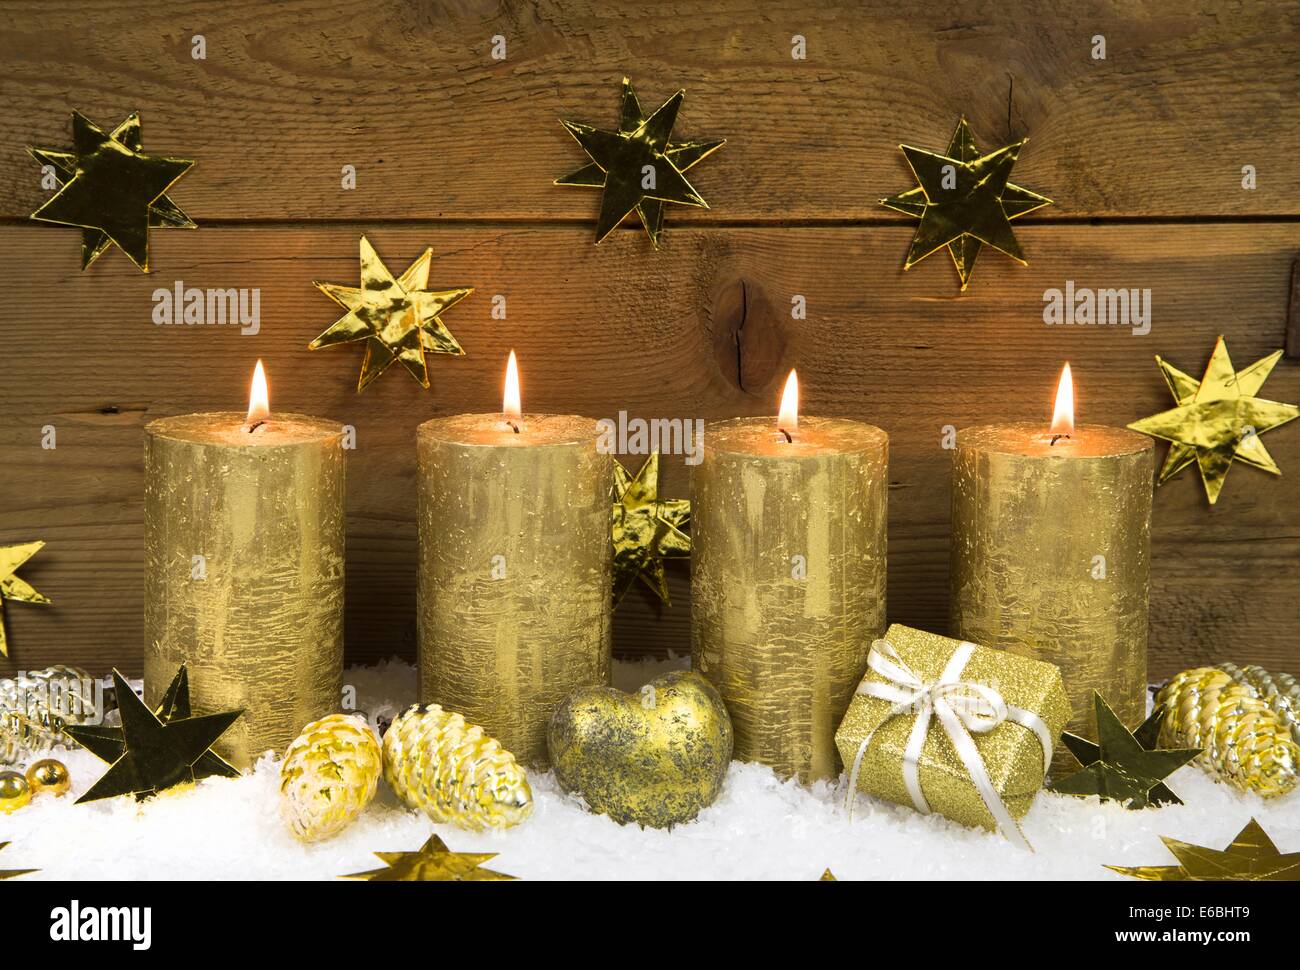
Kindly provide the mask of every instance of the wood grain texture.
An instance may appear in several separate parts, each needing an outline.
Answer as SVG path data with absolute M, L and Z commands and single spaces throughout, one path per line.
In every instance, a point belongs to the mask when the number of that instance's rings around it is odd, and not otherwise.
M 785 369 L 800 367 L 806 412 L 865 418 L 891 432 L 889 605 L 890 619 L 933 630 L 947 629 L 948 453 L 941 448 L 943 429 L 993 420 L 1046 419 L 1061 360 L 1073 362 L 1083 421 L 1119 425 L 1169 406 L 1152 355 L 1197 373 L 1222 332 L 1239 367 L 1282 345 L 1298 224 L 1031 226 L 1018 230 L 1031 262 L 1027 268 L 986 253 L 967 294 L 956 295 L 952 266 L 936 257 L 903 274 L 898 266 L 911 234 L 905 227 L 679 228 L 670 250 L 651 258 L 638 235 L 623 232 L 594 249 L 585 227 L 468 227 L 433 223 L 380 229 L 369 236 L 394 271 L 433 246 L 432 285 L 474 285 L 478 290 L 444 318 L 469 355 L 432 358 L 431 392 L 395 369 L 358 396 L 359 348 L 307 351 L 306 343 L 335 319 L 334 307 L 309 281 L 355 281 L 358 226 L 236 227 L 155 234 L 157 271 L 146 278 L 117 253 L 79 273 L 76 232 L 36 226 L 0 228 L 0 258 L 22 283 L 22 295 L 0 305 L 6 364 L 0 388 L 0 542 L 44 538 L 49 544 L 22 572 L 55 606 L 6 605 L 12 659 L 0 671 L 58 661 L 139 671 L 141 648 L 141 428 L 158 415 L 242 406 L 255 358 L 266 361 L 273 405 L 355 424 L 359 448 L 349 457 L 348 648 L 350 661 L 414 654 L 414 426 L 431 415 L 498 408 L 504 357 L 513 346 L 520 354 L 526 409 L 609 416 L 708 418 L 772 412 Z M 1238 465 L 1213 510 L 1190 471 L 1158 491 L 1155 506 L 1152 608 L 1152 675 L 1227 657 L 1296 669 L 1300 598 L 1295 595 L 1300 546 L 1300 429 L 1299 423 L 1271 432 L 1266 440 L 1285 473 L 1279 479 Z M 1042 293 L 1071 279 L 1081 286 L 1150 287 L 1152 332 L 1143 338 L 1119 327 L 1048 327 L 1042 321 Z M 158 326 L 151 322 L 153 290 L 181 279 L 195 287 L 260 287 L 263 329 L 254 337 L 227 326 Z M 673 567 L 673 607 L 660 610 L 637 590 L 616 617 L 616 651 L 689 651 L 687 574 Z M 1274 400 L 1300 401 L 1300 363 L 1284 359 L 1263 389 Z M 665 461 L 665 494 L 687 494 L 687 467 Z M 507 296 L 507 320 L 491 319 L 491 295 Z M 807 297 L 807 320 L 790 319 L 792 295 Z M 57 449 L 40 447 L 45 425 L 57 428 Z
M 675 226 L 761 221 L 894 219 L 877 201 L 912 184 L 898 146 L 902 142 L 942 151 L 960 114 L 966 114 L 985 148 L 1031 135 L 1014 180 L 1057 200 L 1040 218 L 1300 215 L 1300 74 L 1296 70 L 1300 7 L 1294 0 L 1172 5 L 1165 0 L 1112 0 L 1074 5 L 1051 0 L 847 3 L 728 0 L 647 5 L 623 0 L 447 0 L 284 0 L 280 2 L 6 2 L 0 42 L 0 104 L 7 134 L 0 146 L 0 217 L 25 218 L 45 198 L 25 146 L 66 147 L 74 107 L 106 127 L 142 108 L 146 150 L 199 160 L 177 187 L 174 199 L 198 220 L 495 219 L 570 221 L 594 229 L 597 193 L 550 184 L 587 160 L 557 122 L 562 117 L 611 128 L 616 121 L 620 78 L 628 73 L 651 107 L 686 88 L 678 134 L 728 138 L 728 145 L 691 174 L 712 209 L 669 214 L 668 246 Z M 340 170 L 357 167 L 356 190 L 340 191 Z M 1258 189 L 1242 190 L 1242 166 L 1255 166 Z M 507 40 L 507 60 L 491 59 L 492 36 Z M 791 38 L 807 39 L 807 59 L 792 59 Z M 190 56 L 195 33 L 206 38 L 206 60 Z M 1091 56 L 1097 35 L 1105 37 L 1106 59 Z

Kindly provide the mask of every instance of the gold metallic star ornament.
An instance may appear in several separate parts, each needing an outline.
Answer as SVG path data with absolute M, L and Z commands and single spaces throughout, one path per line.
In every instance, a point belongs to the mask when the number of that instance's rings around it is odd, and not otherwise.
M 373 853 L 385 863 L 385 867 L 346 875 L 341 878 L 371 881 L 514 881 L 516 877 L 481 868 L 484 863 L 496 857 L 497 853 L 461 853 L 451 852 L 441 838 L 435 834 L 430 837 L 419 850 L 412 852 L 379 852 Z
M 1105 867 L 1123 875 L 1150 881 L 1300 881 L 1300 852 L 1282 854 L 1257 821 L 1253 818 L 1225 850 L 1215 850 L 1164 837 L 1162 841 L 1179 862 L 1175 866 Z
M 1062 741 L 1083 766 L 1081 770 L 1049 786 L 1050 791 L 1083 797 L 1097 795 L 1103 799 L 1123 802 L 1130 810 L 1163 804 L 1181 804 L 1181 800 L 1163 784 L 1163 779 L 1201 754 L 1199 748 L 1158 749 L 1156 743 L 1165 712 L 1160 708 L 1133 733 L 1127 729 L 1098 692 L 1093 691 L 1099 740 L 1096 744 L 1067 732 L 1062 734 Z
M 149 272 L 149 228 L 195 228 L 195 224 L 165 193 L 191 168 L 193 160 L 143 154 L 140 115 L 134 112 L 109 134 L 76 111 L 72 112 L 73 150 L 69 152 L 48 149 L 28 148 L 36 162 L 53 167 L 59 190 L 30 217 L 35 220 L 83 228 L 82 265 L 83 271 L 111 245 L 116 244 L 142 271 Z
M 645 116 L 628 77 L 624 79 L 618 131 L 608 131 L 569 121 L 561 122 L 593 161 L 576 172 L 555 180 L 554 184 L 603 188 L 595 241 L 599 243 L 630 213 L 635 209 L 655 249 L 659 249 L 665 202 L 708 208 L 707 204 L 682 174 L 726 143 L 724 139 L 702 139 L 674 142 L 670 138 L 685 91 L 680 90 L 649 117 Z
M 36 869 L 14 870 L 8 870 L 0 869 L 0 880 L 7 879 L 39 871 Z M 3 850 L 11 843 L 7 841 L 5 842 L 0 842 L 0 850 Z
M 425 353 L 464 355 L 464 350 L 442 321 L 439 315 L 472 293 L 472 288 L 427 290 L 433 249 L 428 249 L 399 277 L 393 277 L 365 236 L 360 237 L 360 287 L 317 282 L 313 284 L 348 312 L 308 345 L 314 350 L 346 342 L 365 341 L 365 353 L 357 391 L 363 390 L 397 359 L 424 388 L 430 387 Z
M 1215 504 L 1234 459 L 1279 476 L 1281 471 L 1258 436 L 1300 416 L 1300 407 L 1259 398 L 1258 393 L 1284 351 L 1278 350 L 1238 372 L 1234 368 L 1223 337 L 1219 337 L 1201 381 L 1196 380 L 1157 356 L 1156 360 L 1177 407 L 1129 424 L 1129 428 L 1171 442 L 1157 481 L 1161 485 L 1194 460 L 1197 464 L 1210 505 Z
M 663 563 L 665 558 L 689 558 L 691 550 L 690 539 L 686 532 L 691 516 L 689 499 L 662 499 L 658 498 L 659 452 L 649 456 L 634 477 L 620 462 L 615 461 L 615 480 L 613 488 L 612 532 L 614 573 L 613 590 L 616 605 L 639 576 L 665 604 L 670 604 Z
M 1009 221 L 1052 203 L 1051 199 L 1009 183 L 1009 175 L 1027 138 L 984 155 L 977 149 L 970 127 L 963 116 L 944 154 L 936 153 L 905 145 L 899 145 L 919 184 L 916 188 L 881 200 L 882 205 L 921 219 L 904 264 L 906 270 L 941 248 L 946 247 L 958 272 L 961 290 L 966 290 L 982 247 L 987 244 L 1025 265 L 1026 261 Z
M 112 673 L 121 722 L 120 728 L 87 725 L 66 727 L 66 733 L 102 760 L 111 761 L 111 767 L 77 802 L 85 802 L 131 793 L 139 800 L 210 775 L 237 776 L 238 772 L 209 749 L 243 712 L 237 711 L 190 717 L 187 676 L 182 666 L 157 712 L 150 710 L 116 669 Z
M 18 569 L 44 546 L 44 540 L 5 546 L 0 546 L 0 655 L 8 656 L 8 646 L 4 626 L 4 614 L 3 603 L 5 599 L 26 603 L 48 605 L 51 601 L 15 574 Z

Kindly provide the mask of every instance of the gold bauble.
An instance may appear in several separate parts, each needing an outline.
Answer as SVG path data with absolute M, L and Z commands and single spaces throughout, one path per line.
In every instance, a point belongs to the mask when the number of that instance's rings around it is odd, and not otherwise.
M 1213 776 L 1241 790 L 1272 798 L 1294 790 L 1300 782 L 1300 747 L 1293 741 L 1290 728 L 1249 683 L 1238 683 L 1230 672 L 1209 666 L 1182 671 L 1159 691 L 1155 701 L 1169 711 L 1161 729 L 1161 743 L 1201 748 L 1203 753 L 1196 762 Z
M 55 759 L 43 759 L 34 763 L 27 769 L 26 779 L 33 794 L 49 793 L 59 797 L 66 794 L 72 785 L 67 767 L 61 762 Z
M 280 814 L 293 835 L 304 842 L 318 841 L 337 833 L 359 816 L 375 795 L 382 768 L 382 754 L 375 734 L 363 718 L 357 715 L 332 714 L 307 725 L 286 751 L 281 770 Z
M 31 800 L 31 788 L 26 778 L 20 773 L 13 771 L 0 772 L 0 812 L 9 813 L 25 807 Z
M 677 671 L 653 680 L 634 695 L 604 686 L 577 691 L 553 714 L 548 735 L 550 753 L 557 780 L 566 791 L 581 795 L 593 811 L 606 814 L 618 822 L 664 827 L 691 820 L 718 796 L 732 755 L 733 728 L 719 693 L 707 679 L 693 672 Z
M 486 734 L 481 726 L 468 724 L 462 715 L 444 711 L 438 704 L 431 704 L 421 710 L 417 705 L 396 718 L 383 737 L 384 777 L 408 807 L 420 809 L 434 821 L 453 824 L 468 829 L 503 828 L 523 822 L 533 811 L 533 800 L 525 770 L 499 742 Z

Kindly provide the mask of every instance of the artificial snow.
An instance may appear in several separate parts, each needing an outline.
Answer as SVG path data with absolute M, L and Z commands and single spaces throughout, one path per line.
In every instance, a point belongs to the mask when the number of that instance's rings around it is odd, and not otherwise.
M 859 796 L 851 822 L 843 809 L 843 781 L 801 786 L 757 765 L 732 763 L 720 798 L 693 822 L 665 831 L 621 825 L 586 811 L 578 798 L 563 794 L 550 773 L 529 775 L 537 806 L 529 821 L 508 831 L 476 833 L 436 824 L 402 806 L 381 780 L 379 795 L 358 821 L 326 842 L 303 846 L 291 836 L 278 817 L 278 758 L 268 754 L 240 779 L 209 778 L 194 787 L 139 803 L 125 797 L 75 806 L 74 800 L 98 778 L 105 766 L 87 752 L 54 750 L 72 772 L 73 790 L 67 797 L 36 796 L 28 807 L 0 818 L 0 869 L 39 868 L 25 879 L 328 879 L 381 866 L 372 851 L 414 851 L 435 831 L 455 851 L 497 852 L 487 867 L 526 879 L 654 880 L 749 879 L 816 880 L 828 866 L 839 879 L 1120 879 L 1102 865 L 1165 865 L 1174 863 L 1158 836 L 1224 848 L 1253 815 L 1283 851 L 1300 851 L 1300 791 L 1269 802 L 1217 783 L 1193 765 L 1179 770 L 1168 782 L 1187 804 L 1132 812 L 1113 804 L 1042 792 L 1021 825 L 1036 852 L 1019 851 L 999 836 Z M 414 670 L 394 660 L 374 667 L 349 669 L 345 681 L 357 688 L 357 707 L 374 716 L 400 712 L 415 695 Z M 629 690 L 686 660 L 615 664 L 615 685 Z

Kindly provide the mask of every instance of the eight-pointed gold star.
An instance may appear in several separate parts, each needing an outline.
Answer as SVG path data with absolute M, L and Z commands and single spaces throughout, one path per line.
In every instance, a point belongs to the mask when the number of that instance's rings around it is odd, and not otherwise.
M 393 277 L 366 237 L 362 236 L 360 242 L 360 287 L 318 282 L 314 285 L 348 312 L 308 345 L 312 350 L 347 342 L 364 341 L 366 350 L 357 390 L 362 390 L 397 359 L 424 387 L 429 386 L 425 352 L 464 355 L 464 350 L 440 319 L 440 314 L 473 292 L 472 287 L 434 291 L 427 288 L 433 249 L 428 249 L 398 278 Z
M 10 599 L 15 601 L 37 604 L 48 604 L 52 602 L 15 574 L 17 569 L 44 546 L 43 540 L 27 543 L 5 546 L 0 546 L 0 655 L 8 656 L 8 648 L 4 625 L 3 600 Z
M 1199 755 L 1200 749 L 1158 749 L 1156 744 L 1165 709 L 1161 707 L 1134 732 L 1128 730 L 1098 692 L 1093 691 L 1098 734 L 1098 744 L 1067 732 L 1062 735 L 1062 741 L 1081 764 L 1081 770 L 1049 786 L 1051 791 L 1078 796 L 1098 795 L 1101 799 L 1123 802 L 1129 810 L 1170 803 L 1181 804 L 1181 800 L 1163 783 L 1163 779 Z
M 1258 436 L 1300 416 L 1300 407 L 1268 400 L 1255 396 L 1283 353 L 1279 350 L 1240 371 L 1235 371 L 1224 340 L 1220 335 L 1200 383 L 1157 356 L 1156 361 L 1177 404 L 1175 408 L 1129 424 L 1128 428 L 1172 442 L 1158 479 L 1161 485 L 1194 459 L 1197 463 L 1209 503 L 1216 503 L 1233 460 L 1237 460 L 1277 475 L 1280 470 Z
M 699 139 L 680 142 L 669 141 L 664 155 L 677 171 L 683 173 L 726 143 L 724 139 Z M 631 138 L 647 121 L 629 79 L 624 77 L 618 133 Z M 636 203 L 635 209 L 655 249 L 659 249 L 665 206 L 664 200 L 647 196 Z M 555 184 L 604 188 L 607 183 L 607 172 L 594 161 L 575 172 L 555 180 Z M 588 126 L 564 122 L 580 143 L 579 132 L 586 133 L 593 130 Z M 603 233 L 598 233 L 598 243 L 612 226 Z
M 983 156 L 976 147 L 969 125 L 962 117 L 944 155 L 904 145 L 900 146 L 919 183 L 918 187 L 881 200 L 882 205 L 921 219 L 904 264 L 905 271 L 940 248 L 947 248 L 958 271 L 961 289 L 966 290 L 982 245 L 990 245 L 1024 264 L 1024 256 L 1011 228 L 1009 221 L 1052 203 L 1050 199 L 1007 182 L 1025 139 Z
M 1300 852 L 1282 854 L 1257 821 L 1253 817 L 1225 850 L 1215 850 L 1164 837 L 1162 841 L 1179 862 L 1175 866 L 1105 867 L 1121 874 L 1150 881 L 1300 881 Z
M 708 209 L 708 205 L 681 172 L 721 146 L 722 141 L 671 142 L 671 134 L 685 91 L 680 90 L 648 117 L 644 117 L 627 78 L 623 78 L 624 92 L 619 129 L 611 132 L 575 122 L 561 121 L 603 175 L 599 180 L 589 166 L 554 182 L 561 185 L 601 186 L 603 190 L 596 232 L 596 243 L 601 242 L 633 209 L 639 209 L 642 221 L 656 249 L 662 224 L 662 206 L 641 208 L 643 202 L 670 202 Z
M 371 881 L 514 881 L 516 877 L 481 868 L 482 864 L 496 857 L 497 853 L 461 853 L 451 852 L 441 838 L 435 834 L 430 837 L 419 850 L 412 852 L 379 852 L 373 853 L 385 863 L 385 867 L 346 875 L 341 878 Z
M 28 148 L 31 155 L 42 165 L 51 165 L 58 174 L 61 188 L 30 217 L 35 220 L 83 228 L 82 266 L 83 270 L 111 244 L 116 244 L 142 271 L 149 272 L 149 227 L 194 228 L 195 224 L 164 194 L 195 163 L 191 160 L 143 154 L 140 115 L 133 113 L 109 135 L 78 112 L 72 114 L 73 152 Z
M 195 765 L 205 757 L 209 749 L 243 712 L 233 711 L 209 715 L 163 720 L 145 705 L 118 671 L 113 670 L 113 681 L 121 722 L 121 752 L 102 777 L 76 801 L 80 803 L 131 793 L 140 799 L 195 780 Z M 94 727 L 68 726 L 66 733 L 97 755 L 103 750 L 104 738 L 101 730 Z
M 653 452 L 633 477 L 621 463 L 616 461 L 612 529 L 614 579 L 613 586 L 615 605 L 619 602 L 638 576 L 666 603 L 670 603 L 663 564 L 664 558 L 686 558 L 690 556 L 690 539 L 685 531 L 690 519 L 690 501 L 686 499 L 658 499 L 659 453 Z

